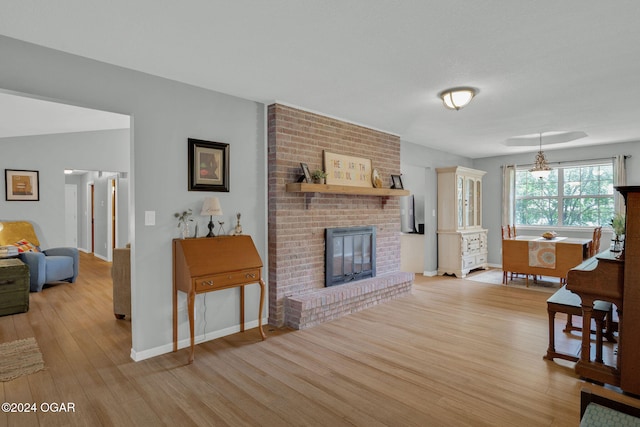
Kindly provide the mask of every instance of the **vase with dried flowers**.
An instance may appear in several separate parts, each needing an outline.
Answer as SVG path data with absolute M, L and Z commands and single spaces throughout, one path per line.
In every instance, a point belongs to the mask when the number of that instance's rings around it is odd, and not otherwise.
M 183 213 L 178 212 L 173 215 L 178 219 L 178 228 L 181 228 L 182 238 L 189 238 L 189 222 L 193 222 L 192 215 L 192 209 L 187 210 L 182 212 Z
M 617 252 L 621 251 L 623 243 L 624 235 L 626 232 L 626 220 L 624 215 L 620 213 L 616 213 L 612 219 L 610 223 L 615 235 L 615 237 L 612 251 Z

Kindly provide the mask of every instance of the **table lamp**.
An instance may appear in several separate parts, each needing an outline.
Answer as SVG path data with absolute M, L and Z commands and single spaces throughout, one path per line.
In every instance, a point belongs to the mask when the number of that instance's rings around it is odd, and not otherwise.
M 214 226 L 212 219 L 213 215 L 219 216 L 223 215 L 223 214 L 218 197 L 210 197 L 205 199 L 202 210 L 201 215 L 206 216 L 210 216 L 210 220 L 208 226 L 209 232 L 206 237 L 215 237 L 213 232 Z

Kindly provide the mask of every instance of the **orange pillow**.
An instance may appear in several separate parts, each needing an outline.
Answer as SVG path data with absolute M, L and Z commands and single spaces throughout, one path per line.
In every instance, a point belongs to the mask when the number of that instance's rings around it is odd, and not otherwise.
M 28 241 L 23 239 L 13 244 L 18 248 L 18 253 L 31 252 L 40 252 L 40 250 L 34 245 Z

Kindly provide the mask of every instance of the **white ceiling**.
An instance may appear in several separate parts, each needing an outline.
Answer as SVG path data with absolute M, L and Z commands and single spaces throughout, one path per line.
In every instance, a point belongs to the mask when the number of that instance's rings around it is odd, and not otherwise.
M 532 146 L 506 146 L 507 138 L 553 131 L 585 132 L 588 136 L 568 143 L 547 145 L 547 149 L 640 140 L 640 2 L 636 0 L 539 0 L 535 1 L 401 0 L 188 0 L 184 1 L 154 0 L 68 0 L 63 3 L 44 0 L 20 1 L 0 0 L 0 34 L 110 63 L 261 102 L 283 102 L 400 135 L 404 140 L 474 158 L 537 150 L 537 139 Z M 437 95 L 443 89 L 456 86 L 473 86 L 480 91 L 471 104 L 458 112 L 445 109 Z

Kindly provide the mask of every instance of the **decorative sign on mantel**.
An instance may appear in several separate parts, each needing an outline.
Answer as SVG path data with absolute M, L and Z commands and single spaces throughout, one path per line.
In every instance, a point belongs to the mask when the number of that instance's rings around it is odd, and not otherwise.
M 332 185 L 342 185 L 372 188 L 372 169 L 371 160 L 362 158 L 332 153 L 324 151 L 324 169 L 327 174 L 326 183 Z

